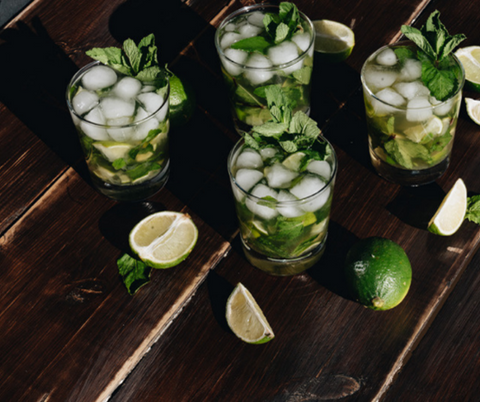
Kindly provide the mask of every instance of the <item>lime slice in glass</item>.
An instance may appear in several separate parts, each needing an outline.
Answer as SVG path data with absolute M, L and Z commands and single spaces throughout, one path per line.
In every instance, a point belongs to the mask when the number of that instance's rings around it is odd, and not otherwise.
M 182 213 L 168 211 L 164 211 L 150 215 L 138 223 L 131 231 L 129 237 L 129 242 L 132 249 L 139 257 L 143 261 L 149 266 L 156 268 L 167 268 L 175 266 L 188 257 L 197 242 L 198 235 L 198 231 L 190 216 Z
M 412 141 L 418 143 L 422 141 L 426 135 L 429 135 L 429 139 L 430 139 L 441 134 L 443 130 L 443 123 L 441 119 L 435 116 L 434 116 L 425 124 L 421 124 L 417 125 L 404 130 L 405 135 Z
M 302 160 L 305 156 L 305 153 L 301 152 L 297 152 L 288 156 L 282 163 L 284 166 L 293 171 L 298 171 L 300 168 L 300 164 Z
M 94 142 L 92 145 L 102 153 L 105 157 L 107 159 L 112 162 L 120 158 L 124 158 L 127 154 L 132 148 L 133 146 L 129 144 L 111 141 L 103 141 L 99 142 Z
M 226 307 L 226 316 L 227 322 L 230 328 L 238 338 L 247 343 L 254 344 L 260 344 L 265 343 L 274 338 L 274 334 L 262 311 L 249 291 L 240 283 L 239 283 L 232 292 L 228 299 Z
M 480 92 L 480 46 L 468 46 L 470 47 L 461 48 L 456 51 L 455 54 L 461 62 L 465 70 L 466 81 L 467 86 L 471 89 L 475 91 Z
M 459 229 L 465 218 L 467 207 L 467 189 L 462 179 L 458 179 L 454 185 L 445 197 L 435 214 L 429 222 L 428 229 L 432 233 L 444 236 L 449 236 L 454 234 Z
M 345 60 L 351 53 L 355 44 L 355 37 L 353 31 L 347 26 L 338 22 L 327 20 L 317 20 L 313 22 L 316 36 L 315 41 L 315 50 L 320 57 L 327 61 L 334 62 L 339 62 Z
M 476 124 L 480 125 L 480 100 L 476 100 L 471 98 L 465 98 L 465 100 L 467 112 L 469 116 Z

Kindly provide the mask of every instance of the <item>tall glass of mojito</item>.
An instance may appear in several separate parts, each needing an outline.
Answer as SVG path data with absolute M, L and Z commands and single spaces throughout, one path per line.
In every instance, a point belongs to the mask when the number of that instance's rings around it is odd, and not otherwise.
M 335 180 L 337 169 L 337 160 L 333 148 L 325 138 L 299 123 L 308 121 L 308 117 L 298 112 L 288 126 L 287 132 L 281 133 L 282 127 L 278 128 L 278 135 L 271 135 L 275 123 L 267 123 L 257 129 L 269 134 L 266 136 L 253 131 L 235 145 L 228 157 L 228 168 L 240 230 L 242 245 L 247 259 L 254 266 L 270 274 L 282 276 L 298 274 L 311 267 L 319 260 L 324 253 Z M 305 135 L 297 134 L 295 139 L 293 133 L 309 133 Z
M 280 6 L 261 4 L 241 8 L 230 15 L 224 20 L 216 31 L 215 44 L 221 63 L 221 68 L 228 92 L 235 128 L 239 133 L 248 132 L 252 126 L 262 125 L 271 118 L 265 95 L 265 86 L 276 85 L 285 92 L 294 111 L 302 111 L 308 114 L 310 110 L 310 97 L 315 33 L 312 22 L 291 3 L 281 3 Z
M 418 46 L 409 40 L 380 48 L 367 59 L 362 69 L 361 74 L 366 112 L 369 148 L 372 163 L 379 175 L 390 181 L 407 186 L 416 186 L 433 182 L 445 172 L 449 164 L 458 119 L 465 76 L 464 70 L 458 59 L 451 52 L 455 43 L 459 43 L 464 35 L 450 37 L 443 26 L 438 19 L 438 12 L 434 12 L 427 23 L 427 28 L 423 27 L 421 31 L 410 27 L 403 26 L 401 31 L 417 40 L 423 34 L 435 43 L 429 44 L 427 39 L 420 41 Z M 448 48 L 442 48 L 438 43 L 447 43 L 452 40 Z M 433 40 L 442 34 L 444 42 Z M 432 32 L 433 27 L 440 27 L 441 32 Z M 409 35 L 413 30 L 416 35 Z
M 150 197 L 164 186 L 169 176 L 168 134 L 169 130 L 169 84 L 168 77 L 156 69 L 153 74 L 145 73 L 133 77 L 126 68 L 120 71 L 97 61 L 89 64 L 79 70 L 71 80 L 66 93 L 67 103 L 83 149 L 87 165 L 94 185 L 99 192 L 117 201 L 137 201 Z M 104 49 L 96 49 L 97 54 Z

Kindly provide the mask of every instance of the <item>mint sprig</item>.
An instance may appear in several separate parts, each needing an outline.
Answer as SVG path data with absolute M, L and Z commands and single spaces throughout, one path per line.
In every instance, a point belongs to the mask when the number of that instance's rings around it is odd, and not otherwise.
M 117 264 L 120 275 L 129 294 L 133 295 L 143 286 L 147 284 L 150 280 L 151 268 L 147 266 L 142 262 L 129 256 L 128 254 L 124 254 L 121 258 L 117 260 Z
M 440 21 L 440 12 L 436 9 L 428 18 L 425 25 L 420 29 L 405 25 L 401 26 L 401 31 L 406 37 L 414 42 L 421 51 L 417 54 L 422 64 L 422 80 L 434 97 L 441 101 L 447 100 L 455 93 L 458 87 L 458 81 L 447 58 L 447 56 L 467 37 L 463 34 L 458 34 L 451 36 L 444 25 Z
M 263 21 L 265 28 L 265 32 L 261 35 L 249 38 L 243 39 L 235 43 L 231 47 L 234 49 L 242 50 L 248 52 L 256 52 L 264 54 L 269 47 L 279 44 L 290 39 L 297 30 L 302 29 L 300 15 L 298 9 L 295 4 L 288 2 L 282 2 L 279 6 L 279 14 L 267 13 L 265 15 Z
M 132 39 L 128 39 L 123 42 L 123 48 L 112 47 L 102 48 L 93 48 L 85 52 L 88 56 L 102 63 L 111 67 L 117 71 L 123 74 L 134 77 L 144 82 L 149 82 L 164 78 L 167 73 L 165 69 L 159 66 L 157 55 L 157 48 L 155 44 L 155 38 L 152 33 L 142 39 L 137 46 Z
M 480 224 L 480 195 L 475 195 L 477 196 L 468 197 L 467 200 L 467 209 L 466 213 L 465 218 L 466 219 L 477 224 Z

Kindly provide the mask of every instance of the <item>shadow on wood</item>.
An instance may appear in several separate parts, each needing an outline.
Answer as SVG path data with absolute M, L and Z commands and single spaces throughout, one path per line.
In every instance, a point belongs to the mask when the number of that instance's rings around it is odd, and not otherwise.
M 228 325 L 225 314 L 226 314 L 226 304 L 229 297 L 235 287 L 225 279 L 214 271 L 211 270 L 208 275 L 207 282 L 208 292 L 213 314 L 216 320 L 222 329 L 230 333 L 232 333 Z

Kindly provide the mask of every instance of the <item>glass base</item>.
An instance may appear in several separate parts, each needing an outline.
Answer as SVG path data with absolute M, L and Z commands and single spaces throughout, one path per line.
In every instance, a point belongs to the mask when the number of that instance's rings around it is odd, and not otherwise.
M 168 162 L 167 166 L 156 176 L 153 178 L 140 183 L 136 185 L 116 185 L 109 183 L 103 181 L 96 176 L 92 174 L 92 180 L 95 187 L 100 193 L 116 201 L 127 202 L 135 202 L 144 200 L 152 196 L 158 192 L 164 187 L 168 180 L 170 172 L 170 163 Z
M 449 156 L 438 164 L 430 168 L 419 170 L 411 170 L 395 167 L 387 163 L 381 159 L 370 149 L 370 153 L 372 164 L 379 175 L 387 180 L 400 185 L 405 186 L 415 187 L 431 183 L 433 182 L 444 174 L 448 167 L 450 158 Z
M 310 268 L 320 260 L 325 251 L 326 237 L 325 237 L 324 241 L 316 248 L 299 257 L 288 259 L 268 257 L 259 253 L 248 247 L 242 237 L 241 240 L 243 250 L 248 261 L 257 268 L 271 275 L 278 276 L 291 276 L 299 274 Z

